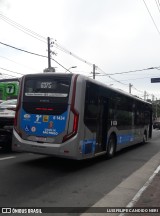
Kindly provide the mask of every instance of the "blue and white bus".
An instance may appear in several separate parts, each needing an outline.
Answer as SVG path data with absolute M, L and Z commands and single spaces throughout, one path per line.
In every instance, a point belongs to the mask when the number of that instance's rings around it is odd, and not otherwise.
M 50 73 L 26 75 L 21 78 L 20 89 L 13 132 L 12 148 L 16 151 L 29 152 L 50 155 L 67 158 L 79 160 L 90 158 L 105 154 L 109 158 L 113 157 L 116 151 L 131 145 L 149 141 L 147 140 L 152 137 L 152 106 L 151 104 L 124 92 L 110 87 L 82 75 L 74 74 Z

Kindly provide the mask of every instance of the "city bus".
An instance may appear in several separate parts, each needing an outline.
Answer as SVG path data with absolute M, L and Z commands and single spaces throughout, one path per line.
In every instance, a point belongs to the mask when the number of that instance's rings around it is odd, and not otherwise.
M 17 82 L 6 82 L 0 81 L 0 100 L 16 99 L 18 95 L 19 87 L 19 83 Z
M 13 151 L 30 152 L 40 154 L 50 155 L 78 160 L 96 157 L 100 155 L 104 155 L 108 158 L 112 158 L 116 152 L 123 148 L 140 143 L 146 143 L 152 136 L 152 105 L 139 98 L 101 83 L 79 74 L 46 73 L 36 74 L 24 75 L 21 80 L 17 107 L 13 132 L 12 147 Z

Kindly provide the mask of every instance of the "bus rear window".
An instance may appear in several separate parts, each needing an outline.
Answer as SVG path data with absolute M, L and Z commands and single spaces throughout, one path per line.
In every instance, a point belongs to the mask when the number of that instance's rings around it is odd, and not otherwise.
M 51 98 L 65 100 L 67 99 L 69 94 L 71 78 L 62 78 L 53 76 L 51 77 L 36 77 L 28 78 L 25 80 L 24 93 L 25 100 L 33 98 L 47 98 L 45 97 Z

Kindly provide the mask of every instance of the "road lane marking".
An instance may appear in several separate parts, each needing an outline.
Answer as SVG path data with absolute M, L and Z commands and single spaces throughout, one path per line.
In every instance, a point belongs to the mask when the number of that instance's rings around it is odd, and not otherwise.
M 158 174 L 160 171 L 160 165 L 159 165 L 154 172 L 150 177 L 146 183 L 144 185 L 137 193 L 133 198 L 128 204 L 126 207 L 126 208 L 129 207 L 129 208 L 134 207 L 134 206 L 141 197 L 141 196 L 143 193 L 150 185 L 157 173 Z M 125 216 L 126 214 L 127 213 L 122 213 L 117 216 Z
M 8 157 L 0 158 L 0 160 L 6 160 L 16 158 L 15 156 L 12 156 Z
M 160 171 L 160 152 L 159 152 L 155 155 L 141 167 L 124 180 L 115 188 L 103 197 L 92 206 L 95 207 L 102 207 L 111 208 L 120 207 L 124 208 L 130 206 L 133 198 L 138 198 L 134 196 L 138 193 L 138 197 L 140 194 L 139 189 L 140 191 L 142 187 L 143 189 L 144 184 L 148 184 L 147 180 L 151 181 L 154 176 Z M 92 215 L 99 216 L 103 216 L 101 215 L 108 216 L 124 216 L 123 213 L 119 214 L 120 213 L 95 213 L 97 214 L 89 213 L 84 213 L 80 215 L 83 216 L 94 216 Z

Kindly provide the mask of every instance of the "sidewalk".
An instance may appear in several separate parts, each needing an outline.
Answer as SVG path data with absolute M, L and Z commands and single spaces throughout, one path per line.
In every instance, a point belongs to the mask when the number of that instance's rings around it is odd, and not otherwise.
M 158 206 L 160 209 L 160 172 L 158 172 L 153 179 L 147 188 L 143 192 L 140 197 L 137 201 L 133 207 L 135 207 L 140 208 L 138 207 L 147 208 L 154 208 L 155 206 L 155 210 Z M 136 216 L 158 216 L 160 215 L 160 211 L 159 213 L 133 213 L 123 214 L 126 216 L 131 216 L 129 215 Z
M 160 171 L 154 178 L 150 185 L 149 186 L 144 192 L 137 203 L 136 204 L 135 206 L 140 207 L 160 207 Z
M 160 152 L 157 153 L 157 154 L 153 156 L 150 160 L 139 169 L 136 171 L 130 176 L 122 182 L 114 189 L 106 195 L 103 198 L 93 205 L 93 207 L 98 207 L 117 208 L 131 208 L 135 207 L 140 208 L 140 207 L 145 208 L 159 207 L 160 209 Z M 158 213 L 115 213 L 111 212 L 113 213 L 84 213 L 80 216 L 160 216 L 160 212 Z

